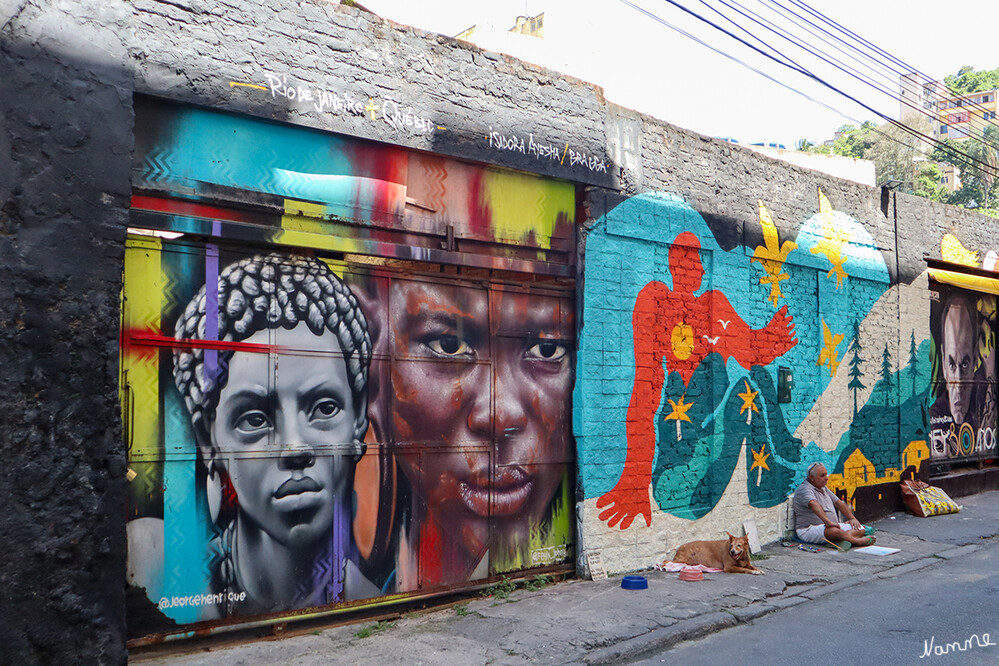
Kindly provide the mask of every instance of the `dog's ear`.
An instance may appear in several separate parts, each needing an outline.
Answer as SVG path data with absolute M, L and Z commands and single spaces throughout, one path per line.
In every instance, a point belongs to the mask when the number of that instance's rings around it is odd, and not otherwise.
M 730 541 L 735 539 L 737 538 L 732 535 L 727 531 L 725 532 L 728 537 Z

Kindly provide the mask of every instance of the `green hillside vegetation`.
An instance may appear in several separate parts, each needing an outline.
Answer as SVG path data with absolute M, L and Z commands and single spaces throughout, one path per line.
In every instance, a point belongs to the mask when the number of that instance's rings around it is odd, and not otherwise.
M 956 94 L 967 94 L 999 88 L 999 67 L 993 70 L 975 71 L 972 66 L 962 66 L 955 75 L 945 76 L 944 81 L 945 85 Z
M 851 124 L 840 126 L 832 143 L 816 144 L 804 138 L 796 144 L 799 151 L 865 159 L 875 162 L 876 182 L 883 183 L 889 180 L 901 181 L 900 191 L 943 202 L 975 209 L 984 214 L 999 218 L 999 179 L 995 176 L 999 168 L 999 126 L 993 124 L 985 128 L 982 137 L 970 137 L 960 142 L 946 138 L 927 152 L 928 144 L 892 123 L 877 124 L 867 121 L 858 127 Z M 945 77 L 943 82 L 957 95 L 999 89 L 999 69 L 976 71 L 972 66 L 963 66 L 956 73 Z M 941 182 L 943 174 L 937 163 L 952 163 L 961 170 L 961 189 L 951 194 Z M 928 118 L 922 118 L 909 126 L 921 134 L 932 135 L 932 124 Z

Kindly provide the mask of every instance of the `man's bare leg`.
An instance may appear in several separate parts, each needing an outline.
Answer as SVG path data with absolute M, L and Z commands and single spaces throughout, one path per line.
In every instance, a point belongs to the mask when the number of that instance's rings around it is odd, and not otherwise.
M 845 540 L 856 546 L 866 546 L 874 542 L 872 537 L 865 536 L 865 531 L 862 529 L 853 529 L 846 532 L 839 527 L 827 526 L 824 531 L 825 538 L 831 541 Z

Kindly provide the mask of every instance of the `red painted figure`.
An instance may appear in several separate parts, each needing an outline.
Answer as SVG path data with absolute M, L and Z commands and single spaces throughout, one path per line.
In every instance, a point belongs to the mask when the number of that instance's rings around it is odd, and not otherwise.
M 655 415 L 660 406 L 665 373 L 663 365 L 664 357 L 669 370 L 678 372 L 684 384 L 688 384 L 695 370 L 709 353 L 718 352 L 726 362 L 730 356 L 747 369 L 754 365 L 765 365 L 787 352 L 798 342 L 794 335 L 794 326 L 785 306 L 776 312 L 770 322 L 763 329 L 752 329 L 739 316 L 721 291 L 713 290 L 694 296 L 700 287 L 704 271 L 700 259 L 700 242 L 694 234 L 685 231 L 677 236 L 669 252 L 669 266 L 673 279 L 673 291 L 659 281 L 648 282 L 639 293 L 633 311 L 635 378 L 627 416 L 626 428 L 628 444 L 624 469 L 616 486 L 597 500 L 597 508 L 608 507 L 598 515 L 613 528 L 619 523 L 626 530 L 638 515 L 644 515 L 647 525 L 652 526 L 649 493 L 655 445 Z

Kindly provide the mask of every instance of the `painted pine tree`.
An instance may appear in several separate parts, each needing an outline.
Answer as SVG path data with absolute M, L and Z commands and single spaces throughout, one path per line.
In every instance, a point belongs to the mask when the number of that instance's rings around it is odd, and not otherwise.
M 889 349 L 888 343 L 886 343 L 882 358 L 880 380 L 883 384 L 884 390 L 885 405 L 890 405 L 889 399 L 892 393 L 891 364 L 891 355 Z
M 860 379 L 865 375 L 860 369 L 860 365 L 863 361 L 859 353 L 862 351 L 862 346 L 859 341 L 859 324 L 855 319 L 853 340 L 847 351 L 854 353 L 850 361 L 850 370 L 849 374 L 851 378 L 848 388 L 853 391 L 854 413 L 855 418 L 858 411 L 858 391 L 867 388 Z
M 917 348 L 913 331 L 911 332 L 909 352 L 909 366 L 912 383 L 912 395 L 916 395 L 919 374 L 917 354 Z

